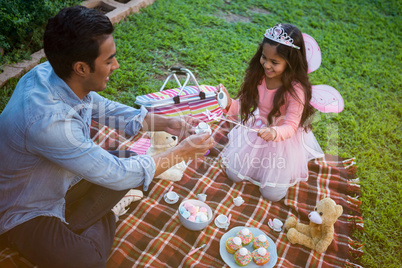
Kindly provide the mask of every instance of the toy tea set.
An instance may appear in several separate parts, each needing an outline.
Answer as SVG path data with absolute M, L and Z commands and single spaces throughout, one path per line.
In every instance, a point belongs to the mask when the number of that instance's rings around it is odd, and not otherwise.
M 228 231 L 232 214 L 227 215 L 219 214 L 215 216 L 211 208 L 207 203 L 207 195 L 202 193 L 197 195 L 197 199 L 184 199 L 180 204 L 178 210 L 178 216 L 179 220 L 184 227 L 192 231 L 200 231 L 207 227 L 213 220 L 216 227 L 225 231 L 220 240 L 220 254 L 222 258 L 229 267 L 238 267 L 242 266 L 253 267 L 274 267 L 278 257 L 275 242 L 262 230 L 255 228 L 243 226 L 234 227 Z M 267 225 L 272 231 L 280 233 L 287 230 L 287 237 L 290 243 L 295 244 L 299 244 L 316 251 L 318 253 L 323 253 L 333 241 L 334 233 L 334 224 L 341 215 L 343 211 L 342 206 L 336 204 L 331 198 L 326 197 L 318 202 L 314 210 L 309 215 L 310 222 L 308 225 L 298 222 L 297 218 L 293 216 L 289 217 L 284 223 L 278 218 L 268 219 Z M 171 205 L 179 201 L 179 196 L 171 188 L 165 195 L 165 201 Z M 240 206 L 244 204 L 244 200 L 239 196 L 233 199 L 233 206 Z M 237 247 L 232 245 L 239 238 L 243 241 L 243 236 L 249 237 L 249 241 L 238 243 Z M 207 245 L 203 245 L 190 251 L 188 254 L 191 255 Z M 235 251 L 228 249 L 228 244 L 235 248 Z M 265 245 L 262 250 L 260 245 Z M 265 262 L 259 263 L 260 259 Z M 243 230 L 244 234 L 240 234 Z
M 278 218 L 268 220 L 267 225 L 275 232 L 280 232 L 287 229 L 287 238 L 293 244 L 299 244 L 314 250 L 319 253 L 324 252 L 332 242 L 334 235 L 334 224 L 343 211 L 342 206 L 336 204 L 331 198 L 325 197 L 317 203 L 314 211 L 309 214 L 310 225 L 299 223 L 294 216 L 289 217 L 284 223 Z M 232 228 L 220 238 L 220 253 L 223 260 L 231 267 L 245 266 L 250 267 L 272 267 L 276 264 L 277 256 L 275 243 L 262 231 L 255 228 L 242 226 Z M 136 103 L 148 108 L 174 105 L 199 100 L 215 98 L 215 92 L 216 88 L 211 91 L 211 87 L 206 86 L 207 90 L 203 92 L 190 71 L 184 68 L 171 68 L 172 73 L 165 82 L 158 94 L 150 94 L 138 97 Z M 197 195 L 197 199 L 184 199 L 180 204 L 178 210 L 178 217 L 183 226 L 190 230 L 199 231 L 205 228 L 212 222 L 214 215 L 211 208 L 206 204 L 207 196 L 201 193 Z M 311 103 L 313 107 L 324 113 L 339 113 L 344 109 L 344 103 L 342 97 L 337 90 L 327 85 L 313 85 Z M 315 40 L 303 32 L 309 73 L 317 70 L 321 64 L 321 51 Z M 226 120 L 242 127 L 249 128 L 239 123 L 231 121 L 222 116 L 222 110 L 226 108 L 228 100 L 226 95 L 218 86 L 216 100 L 220 108 L 218 112 L 214 113 L 207 109 L 203 113 L 209 122 L 215 120 Z M 264 36 L 280 43 L 297 48 L 289 38 L 283 41 L 285 34 L 280 24 L 267 30 Z M 217 228 L 227 230 L 231 222 L 232 215 L 219 214 L 215 218 L 214 223 Z M 169 204 L 173 204 L 179 201 L 179 195 L 172 190 L 173 185 L 163 198 Z M 172 75 L 180 87 L 176 90 L 162 90 Z M 206 132 L 211 133 L 211 129 L 207 123 L 202 122 L 195 129 L 196 134 Z M 182 87 L 175 74 L 187 74 L 187 79 Z M 242 206 L 245 201 L 239 196 L 233 199 L 234 206 Z M 196 87 L 185 87 L 190 77 L 196 83 Z M 189 252 L 190 255 L 206 246 L 203 245 Z M 260 245 L 265 245 L 261 247 L 253 245 L 255 240 Z M 245 242 L 245 237 L 252 239 Z
M 197 195 L 197 199 L 184 199 L 180 204 L 178 210 L 179 219 L 182 224 L 188 229 L 194 231 L 198 231 L 204 229 L 212 220 L 214 216 L 210 207 L 205 203 L 207 198 L 206 194 L 201 193 Z M 231 214 L 227 216 L 223 214 L 219 214 L 214 221 L 216 227 L 221 228 L 227 230 L 230 224 Z M 164 201 L 169 204 L 176 204 L 179 200 L 179 195 L 173 191 L 173 185 L 169 190 L 164 196 Z M 239 196 L 233 199 L 233 201 L 235 206 L 239 206 L 244 203 L 244 200 Z

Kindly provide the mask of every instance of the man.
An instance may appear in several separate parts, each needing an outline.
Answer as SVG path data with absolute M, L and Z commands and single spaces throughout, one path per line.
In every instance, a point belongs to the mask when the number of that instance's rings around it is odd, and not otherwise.
M 77 6 L 61 10 L 54 18 L 49 19 L 44 36 L 44 50 L 49 61 L 37 66 L 21 78 L 8 104 L 0 116 L 0 224 L 0 234 L 8 246 L 17 250 L 26 258 L 40 267 L 104 267 L 112 245 L 115 229 L 115 217 L 111 209 L 130 189 L 142 186 L 146 191 L 153 177 L 177 163 L 204 155 L 215 142 L 209 134 L 193 135 L 193 128 L 199 121 L 189 118 L 165 117 L 148 113 L 143 107 L 136 109 L 105 99 L 96 93 L 104 90 L 112 72 L 118 68 L 115 44 L 112 36 L 113 26 L 107 17 L 92 9 Z M 90 127 L 91 119 L 122 131 L 129 135 L 134 135 L 141 131 L 164 131 L 186 138 L 175 147 L 157 156 L 137 155 L 119 158 L 94 144 L 90 138 Z

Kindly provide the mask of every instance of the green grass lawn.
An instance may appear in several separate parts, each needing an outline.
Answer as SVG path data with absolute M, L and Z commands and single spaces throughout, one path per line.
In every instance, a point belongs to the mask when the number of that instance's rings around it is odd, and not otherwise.
M 309 75 L 313 84 L 325 84 L 337 88 L 345 100 L 345 110 L 339 114 L 317 114 L 314 125 L 314 132 L 320 144 L 326 153 L 356 158 L 362 193 L 360 197 L 364 223 L 364 232 L 355 234 L 365 245 L 362 261 L 363 267 L 400 267 L 402 259 L 401 251 L 402 231 L 402 207 L 398 198 L 402 195 L 401 178 L 401 76 L 402 65 L 401 18 L 402 1 L 393 1 L 298 0 L 280 1 L 244 0 L 157 0 L 154 4 L 129 17 L 116 26 L 115 35 L 120 69 L 114 72 L 104 96 L 134 106 L 135 96 L 159 90 L 167 74 L 168 67 L 183 66 L 192 70 L 200 84 L 213 85 L 223 83 L 234 97 L 241 84 L 246 66 L 261 40 L 266 29 L 280 22 L 294 24 L 317 40 L 322 52 L 322 64 L 318 70 Z M 0 112 L 8 100 L 17 81 L 13 80 L 0 93 Z

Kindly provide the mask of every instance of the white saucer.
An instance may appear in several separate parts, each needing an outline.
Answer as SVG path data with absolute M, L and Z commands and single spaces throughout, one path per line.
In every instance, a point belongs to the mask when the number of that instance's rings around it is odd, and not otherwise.
M 176 196 L 178 197 L 174 200 L 169 200 L 166 195 L 167 195 L 167 192 L 164 196 L 164 201 L 169 204 L 174 204 L 179 200 L 179 196 Z
M 277 232 L 281 232 L 282 230 L 282 228 L 274 228 L 268 221 L 268 224 L 267 225 L 273 230 Z
M 220 228 L 225 228 L 230 224 L 227 223 L 223 225 L 219 224 L 217 220 L 217 218 L 215 218 L 214 222 L 217 227 Z

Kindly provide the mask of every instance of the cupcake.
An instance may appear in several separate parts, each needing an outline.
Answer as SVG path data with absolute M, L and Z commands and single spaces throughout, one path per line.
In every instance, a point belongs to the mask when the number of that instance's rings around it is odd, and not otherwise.
M 256 265 L 262 265 L 266 264 L 269 260 L 270 259 L 270 255 L 268 251 L 265 248 L 261 247 L 252 252 L 252 256 L 253 260 Z
M 241 248 L 237 251 L 235 252 L 234 257 L 236 264 L 240 266 L 245 266 L 249 264 L 252 260 L 253 259 L 252 255 L 249 250 L 243 247 L 244 248 Z
M 258 249 L 258 248 L 262 247 L 266 249 L 268 249 L 269 245 L 269 243 L 265 235 L 261 234 L 253 239 L 253 247 L 254 249 Z
M 237 236 L 241 238 L 242 242 L 243 245 L 247 245 L 252 242 L 253 238 L 253 235 L 251 231 L 247 228 L 243 228 L 243 229 L 239 231 L 236 235 Z
M 233 254 L 242 247 L 242 242 L 240 238 L 238 237 L 231 237 L 227 239 L 226 244 L 226 250 L 231 254 Z

